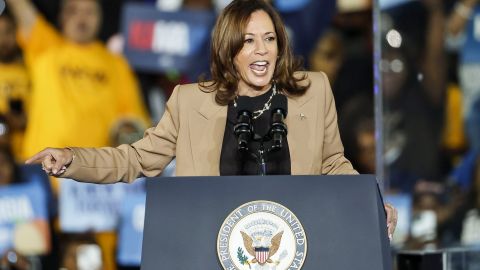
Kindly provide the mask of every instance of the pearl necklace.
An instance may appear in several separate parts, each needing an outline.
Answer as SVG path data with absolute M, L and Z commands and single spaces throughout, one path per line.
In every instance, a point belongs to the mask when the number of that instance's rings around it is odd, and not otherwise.
M 264 105 L 262 109 L 257 110 L 253 112 L 252 117 L 252 119 L 256 119 L 260 117 L 264 112 L 270 109 L 271 105 L 272 98 L 277 94 L 276 88 L 276 84 L 273 84 L 272 89 L 272 93 L 267 101 Z M 237 107 L 236 98 L 234 100 L 234 105 L 235 109 Z

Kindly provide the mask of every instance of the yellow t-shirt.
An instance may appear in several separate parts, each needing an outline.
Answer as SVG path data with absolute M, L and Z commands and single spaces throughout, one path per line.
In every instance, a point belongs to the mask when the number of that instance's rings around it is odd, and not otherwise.
M 31 107 L 29 111 L 27 128 L 25 137 L 24 152 L 25 158 L 30 156 L 46 147 L 63 147 L 68 146 L 91 147 L 105 146 L 109 144 L 109 132 L 115 122 L 124 117 L 141 119 L 146 126 L 150 124 L 136 81 L 126 61 L 120 56 L 110 53 L 99 41 L 86 45 L 78 45 L 64 39 L 49 25 L 42 18 L 38 17 L 29 37 L 25 38 L 19 35 L 19 42 L 24 50 L 26 60 L 32 76 L 32 86 Z
M 30 80 L 25 66 L 20 62 L 16 62 L 9 64 L 4 64 L 0 63 L 0 114 L 6 114 L 10 109 L 10 100 L 18 100 L 22 102 L 24 111 L 28 109 L 28 97 L 30 93 Z M 19 162 L 21 159 L 24 131 L 13 131 L 10 135 L 10 142 L 14 156 Z

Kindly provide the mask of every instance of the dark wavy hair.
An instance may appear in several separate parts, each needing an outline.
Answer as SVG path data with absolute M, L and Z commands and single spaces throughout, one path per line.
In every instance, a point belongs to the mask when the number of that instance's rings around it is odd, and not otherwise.
M 253 12 L 260 10 L 265 11 L 271 19 L 275 28 L 277 38 L 278 54 L 275 70 L 272 79 L 276 81 L 277 88 L 287 95 L 299 96 L 305 93 L 311 83 L 299 85 L 300 82 L 308 79 L 306 74 L 294 76 L 294 71 L 301 70 L 302 64 L 302 60 L 294 57 L 289 44 L 288 36 L 283 23 L 278 13 L 264 0 L 234 0 L 222 11 L 217 20 L 212 34 L 210 67 L 211 75 L 211 81 L 201 80 L 200 86 L 202 91 L 209 92 L 216 91 L 215 101 L 220 105 L 226 105 L 231 102 L 235 98 L 240 76 L 235 68 L 234 59 L 243 47 L 244 43 L 245 29 Z

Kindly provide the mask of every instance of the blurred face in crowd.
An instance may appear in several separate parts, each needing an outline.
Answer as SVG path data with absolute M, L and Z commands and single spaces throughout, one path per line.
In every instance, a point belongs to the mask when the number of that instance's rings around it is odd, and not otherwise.
M 2 149 L 4 148 L 0 149 L 0 186 L 8 185 L 9 184 L 13 182 L 14 168 L 14 161 L 10 159 L 12 158 Z
M 112 146 L 117 146 L 123 144 L 131 144 L 141 139 L 142 139 L 144 132 L 145 128 L 141 122 L 133 120 L 122 120 L 119 124 L 113 131 L 111 142 Z
M 61 15 L 61 22 L 63 34 L 70 40 L 76 43 L 85 44 L 93 41 L 96 39 L 101 23 L 101 9 L 99 3 L 95 0 L 65 0 Z
M 343 61 L 343 47 L 341 39 L 337 34 L 331 33 L 329 32 L 322 37 L 318 42 L 310 57 L 311 70 L 316 71 L 321 71 L 325 72 L 331 83 L 335 82 L 337 75 Z
M 15 31 L 15 26 L 12 20 L 8 17 L 0 16 L 0 62 L 9 62 L 16 58 L 17 50 Z
M 384 54 L 384 56 L 380 64 L 380 68 L 382 73 L 383 79 L 383 91 L 385 99 L 391 101 L 399 97 L 403 87 L 404 87 L 407 77 L 407 68 L 405 59 L 399 52 L 391 50 L 387 50 Z
M 258 91 L 260 95 L 263 91 L 268 90 L 275 70 L 278 53 L 278 49 L 276 32 L 272 21 L 268 14 L 263 10 L 259 10 L 252 13 L 245 30 L 243 47 L 234 58 L 234 64 L 240 78 L 238 88 L 240 96 L 242 93 L 251 93 L 250 89 Z
M 359 153 L 358 151 L 358 160 L 359 164 L 367 174 L 368 173 L 374 174 L 376 165 L 375 161 L 375 136 L 374 131 L 363 130 L 359 133 L 357 139 Z

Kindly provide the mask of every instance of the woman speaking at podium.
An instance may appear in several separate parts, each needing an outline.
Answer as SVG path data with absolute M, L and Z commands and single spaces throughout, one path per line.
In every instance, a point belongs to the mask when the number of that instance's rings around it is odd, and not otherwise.
M 177 86 L 167 104 L 165 113 L 159 123 L 145 132 L 144 138 L 130 145 L 122 145 L 116 148 L 47 148 L 30 158 L 26 163 L 40 163 L 49 175 L 75 179 L 79 181 L 99 183 L 130 182 L 141 176 L 152 177 L 158 176 L 169 162 L 176 157 L 176 176 L 201 176 L 258 174 L 260 169 L 264 174 L 304 175 L 313 174 L 357 174 L 345 156 L 338 129 L 336 110 L 331 89 L 325 74 L 299 71 L 300 63 L 293 57 L 284 25 L 276 11 L 265 0 L 233 0 L 219 16 L 213 32 L 211 46 L 211 80 L 193 84 Z M 396 224 L 396 211 L 388 204 L 386 208 L 390 236 Z

